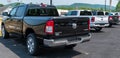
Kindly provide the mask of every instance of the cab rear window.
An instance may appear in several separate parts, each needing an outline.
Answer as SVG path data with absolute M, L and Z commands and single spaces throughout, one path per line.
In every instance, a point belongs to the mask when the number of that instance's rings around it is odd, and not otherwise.
M 105 12 L 105 15 L 109 15 L 109 12 Z
M 91 15 L 93 14 L 89 11 L 82 11 L 81 10 L 80 15 Z
M 104 15 L 104 12 L 97 12 L 97 15 Z
M 52 8 L 31 8 L 33 9 L 28 9 L 26 16 L 58 16 L 58 13 L 56 9 Z

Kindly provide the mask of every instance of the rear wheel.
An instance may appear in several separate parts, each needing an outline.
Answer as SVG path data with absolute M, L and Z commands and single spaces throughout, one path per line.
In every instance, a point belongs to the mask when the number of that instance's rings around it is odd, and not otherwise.
M 28 34 L 27 39 L 27 48 L 30 54 L 33 55 L 37 55 L 38 53 L 39 46 L 38 45 L 38 41 L 34 34 L 33 33 L 29 33 L 31 34 Z
M 102 30 L 102 27 L 97 27 L 95 28 L 94 28 L 97 32 Z
M 73 49 L 76 45 L 77 44 L 73 44 L 71 45 L 65 46 L 65 48 L 69 49 Z
M 1 30 L 2 35 L 3 39 L 5 39 L 9 38 L 9 34 L 6 30 L 4 25 L 2 25 Z
M 110 23 L 108 27 L 112 27 L 112 23 L 111 25 Z

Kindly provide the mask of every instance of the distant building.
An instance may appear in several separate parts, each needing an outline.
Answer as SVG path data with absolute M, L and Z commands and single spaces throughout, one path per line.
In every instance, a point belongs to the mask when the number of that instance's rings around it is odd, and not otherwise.
M 58 9 L 58 11 L 59 15 L 63 15 L 67 13 L 68 11 L 69 10 Z
M 3 11 L 4 12 L 8 12 L 9 13 L 12 9 L 13 7 L 10 6 Z
M 0 16 L 4 10 L 8 8 L 7 6 L 3 6 L 5 7 L 0 7 Z
M 25 3 L 21 3 L 17 2 L 19 3 L 13 3 L 3 6 L 5 7 L 0 7 L 0 14 L 3 12 L 8 12 L 9 13 L 12 8 L 23 4 Z
M 1 16 L 2 12 L 8 12 L 9 13 L 12 8 L 11 6 L 3 6 L 5 7 L 0 7 L 0 14 Z

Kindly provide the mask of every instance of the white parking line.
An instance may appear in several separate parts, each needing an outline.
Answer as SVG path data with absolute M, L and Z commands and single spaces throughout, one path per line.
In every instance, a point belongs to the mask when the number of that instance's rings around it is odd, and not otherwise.
M 89 55 L 89 53 L 81 50 L 80 52 L 83 54 L 88 55 Z

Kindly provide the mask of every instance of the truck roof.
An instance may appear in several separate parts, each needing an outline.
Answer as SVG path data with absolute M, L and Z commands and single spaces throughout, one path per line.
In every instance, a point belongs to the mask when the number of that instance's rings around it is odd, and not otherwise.
M 92 11 L 90 10 L 69 10 L 72 11 Z
M 47 5 L 43 4 L 45 5 L 37 4 L 23 4 L 18 6 L 23 6 L 34 7 L 39 7 L 44 8 L 42 7 L 47 8 L 55 8 L 55 6 L 51 5 Z M 17 5 L 16 7 L 18 7 Z

